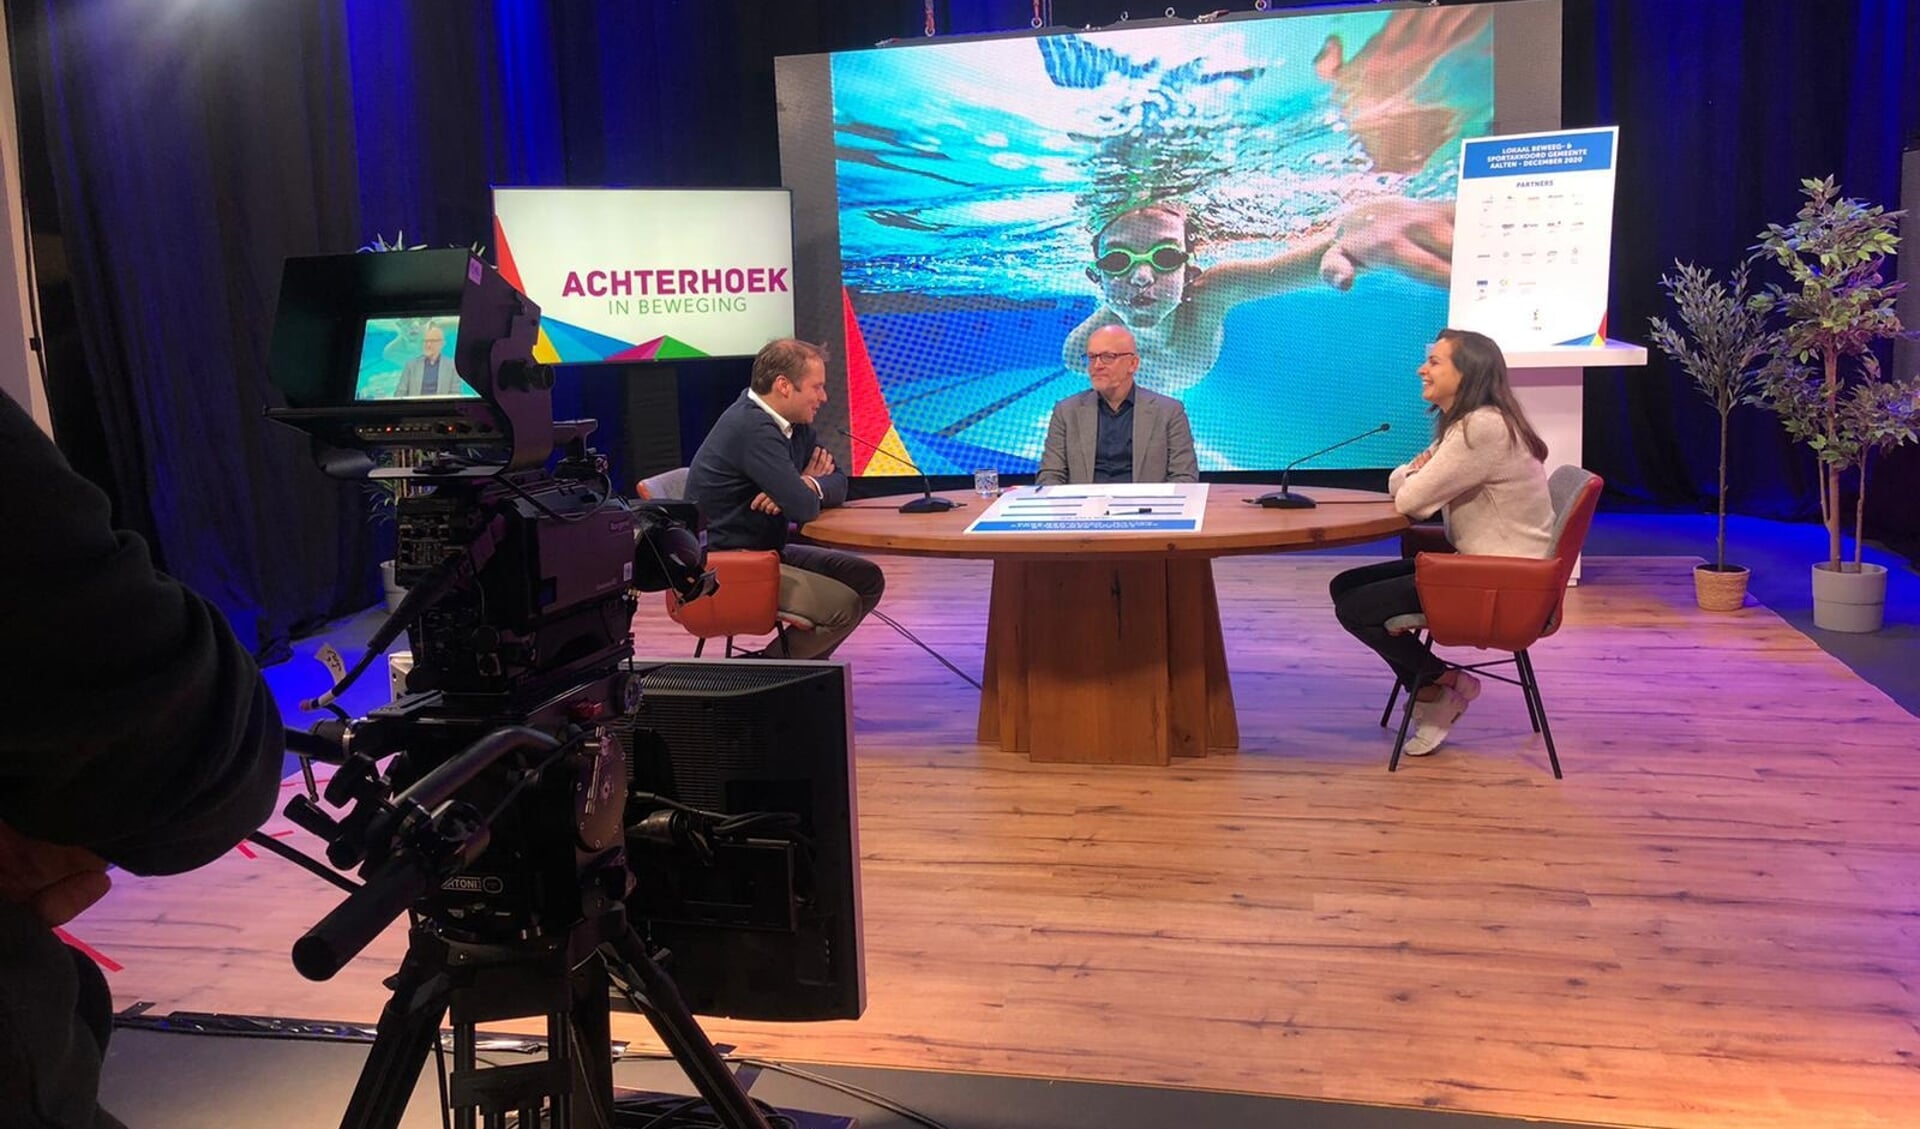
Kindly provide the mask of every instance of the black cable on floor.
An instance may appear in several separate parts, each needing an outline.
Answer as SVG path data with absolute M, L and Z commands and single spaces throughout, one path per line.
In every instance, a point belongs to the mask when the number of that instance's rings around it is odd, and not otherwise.
M 772 1071 L 840 1092 L 868 1104 L 887 1110 L 932 1129 L 949 1129 L 944 1123 L 862 1087 L 771 1060 L 734 1056 L 729 1056 L 725 1061 Z
M 723 1061 L 730 1066 L 745 1066 L 778 1073 L 844 1094 L 857 1100 L 898 1115 L 930 1129 L 950 1129 L 945 1123 L 877 1093 L 856 1085 L 776 1061 L 732 1054 L 722 1054 Z M 663 1052 L 629 1052 L 621 1058 L 664 1062 L 673 1061 L 672 1056 Z M 694 1098 L 688 1101 L 704 1104 L 702 1099 Z M 753 1099 L 764 1108 L 764 1103 Z
M 902 625 L 876 608 L 871 615 L 891 627 L 902 636 L 926 652 L 978 691 L 983 689 L 981 683 L 963 671 L 953 663 L 940 654 Z
M 697 1096 L 683 1098 L 666 1096 L 646 1099 L 628 1098 L 616 1100 L 612 1125 L 617 1129 L 723 1129 L 722 1123 L 708 1106 L 705 1099 Z M 798 1121 L 763 1101 L 750 1098 L 771 1126 L 777 1129 L 796 1129 Z

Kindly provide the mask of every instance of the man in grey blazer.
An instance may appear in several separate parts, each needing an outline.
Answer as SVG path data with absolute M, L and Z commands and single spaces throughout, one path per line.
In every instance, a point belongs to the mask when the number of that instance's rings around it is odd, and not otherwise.
M 1035 485 L 1081 484 L 1115 482 L 1197 482 L 1197 467 L 1190 425 L 1180 401 L 1137 387 L 1133 378 L 1140 362 L 1132 333 L 1122 325 L 1107 325 L 1093 332 L 1087 340 L 1087 363 L 1092 388 L 1059 401 L 1053 410 Z
M 456 373 L 453 358 L 444 355 L 445 332 L 437 322 L 430 322 L 422 334 L 422 354 L 407 361 L 403 369 L 394 394 L 398 398 L 430 396 L 464 396 L 472 394 Z

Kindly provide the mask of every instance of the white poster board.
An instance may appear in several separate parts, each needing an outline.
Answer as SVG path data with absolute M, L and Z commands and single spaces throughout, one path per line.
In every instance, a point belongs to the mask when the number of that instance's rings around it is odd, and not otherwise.
M 1009 489 L 966 529 L 967 534 L 1044 534 L 1077 533 L 1106 534 L 1153 532 L 1199 532 L 1203 524 L 1209 487 L 1206 483 L 1110 483 L 1085 485 L 1023 486 Z
M 1486 333 L 1510 353 L 1565 348 L 1588 348 L 1605 345 L 1618 127 L 1474 138 L 1462 143 L 1450 292 L 1449 326 Z

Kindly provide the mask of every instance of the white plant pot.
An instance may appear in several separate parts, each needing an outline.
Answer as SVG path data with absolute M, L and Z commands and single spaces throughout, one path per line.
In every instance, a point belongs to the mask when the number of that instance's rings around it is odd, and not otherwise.
M 1833 571 L 1823 561 L 1812 566 L 1812 585 L 1815 625 L 1820 629 L 1851 633 L 1871 633 L 1881 629 L 1884 619 L 1886 584 L 1886 567 L 1864 562 L 1858 571 Z
M 379 563 L 384 594 L 385 606 L 389 612 L 396 611 L 407 594 L 407 590 L 396 583 L 395 576 L 395 560 L 386 560 Z

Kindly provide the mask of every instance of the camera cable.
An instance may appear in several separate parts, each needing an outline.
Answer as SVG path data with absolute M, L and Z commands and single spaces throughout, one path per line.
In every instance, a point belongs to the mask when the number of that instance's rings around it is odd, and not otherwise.
M 943 1121 L 886 1097 L 872 1090 L 818 1073 L 772 1060 L 735 1054 L 724 1054 L 723 1059 L 728 1065 L 774 1072 L 830 1090 L 892 1113 L 930 1129 L 950 1129 Z M 631 1052 L 616 1059 L 616 1063 L 626 1059 L 665 1062 L 673 1060 L 670 1055 L 658 1052 Z M 703 1105 L 703 1099 L 691 1098 L 680 1104 L 692 1107 Z M 714 1120 L 685 1124 L 718 1125 Z M 666 1123 L 642 1123 L 661 1129 Z M 765 1103 L 754 1100 L 765 1108 Z
M 284 859 L 336 886 L 351 893 L 362 889 L 360 884 L 278 839 L 257 830 L 246 835 L 247 841 Z
M 911 631 L 889 616 L 876 608 L 870 614 L 889 626 L 902 636 L 926 652 L 976 690 L 982 690 L 982 684 L 953 663 L 915 635 Z

